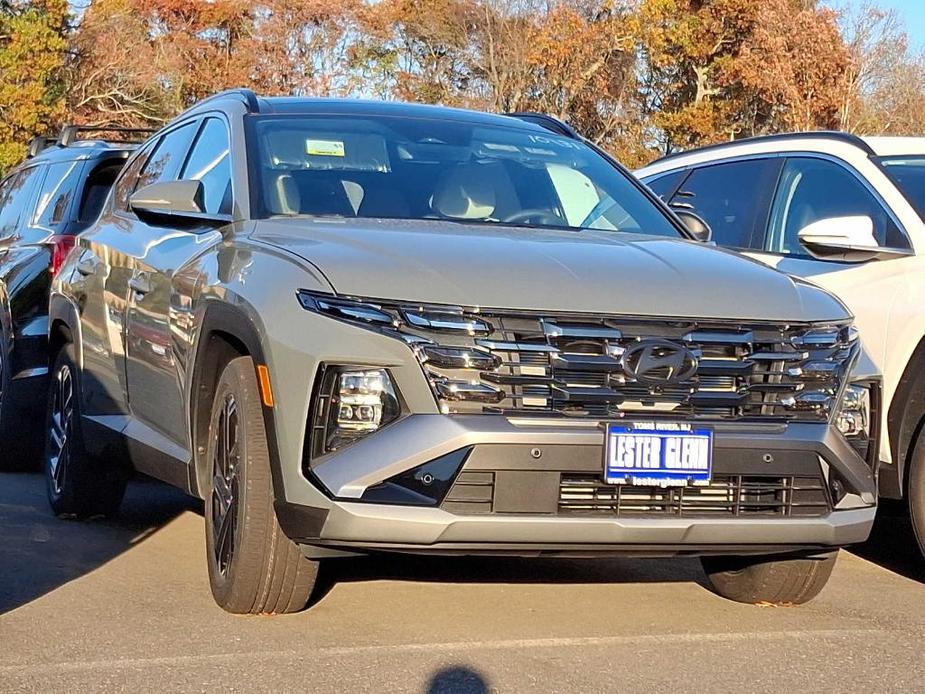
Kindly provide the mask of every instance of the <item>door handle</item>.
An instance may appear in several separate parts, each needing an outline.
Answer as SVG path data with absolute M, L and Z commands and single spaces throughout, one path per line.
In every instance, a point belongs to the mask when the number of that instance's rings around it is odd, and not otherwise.
M 131 277 L 128 282 L 128 286 L 137 294 L 142 295 L 146 294 L 151 291 L 151 286 L 150 279 L 147 273 L 139 273 Z
M 92 258 L 86 258 L 88 259 L 83 259 L 78 262 L 76 268 L 79 274 L 85 276 L 89 276 L 95 273 L 96 269 L 96 264 Z

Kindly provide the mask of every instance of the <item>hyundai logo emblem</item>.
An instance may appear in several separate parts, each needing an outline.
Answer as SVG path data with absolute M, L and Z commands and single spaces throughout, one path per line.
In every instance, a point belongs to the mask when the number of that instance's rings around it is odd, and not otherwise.
M 639 382 L 651 386 L 661 386 L 688 381 L 697 373 L 698 361 L 694 353 L 682 345 L 667 340 L 651 339 L 641 341 L 627 348 L 622 357 L 623 373 Z

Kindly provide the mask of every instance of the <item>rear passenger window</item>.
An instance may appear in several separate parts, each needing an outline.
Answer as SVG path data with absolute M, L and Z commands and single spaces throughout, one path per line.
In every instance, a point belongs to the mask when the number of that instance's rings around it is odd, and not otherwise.
M 118 210 L 128 210 L 128 200 L 135 188 L 135 184 L 137 180 L 138 173 L 147 160 L 151 152 L 159 140 L 152 140 L 142 146 L 141 150 L 133 157 L 115 184 L 113 209 Z
M 48 166 L 48 170 L 40 192 L 32 225 L 53 232 L 60 231 L 70 219 L 69 215 L 77 188 L 80 182 L 84 161 L 72 161 L 52 164 Z
M 781 165 L 779 159 L 772 158 L 713 165 L 694 170 L 671 199 L 671 207 L 693 211 L 704 219 L 710 226 L 713 232 L 713 239 L 718 245 L 727 247 L 761 249 L 763 244 L 768 211 L 778 172 Z
M 169 132 L 162 137 L 151 155 L 142 168 L 135 191 L 156 182 L 176 180 L 196 130 L 196 123 L 189 122 Z
M 204 195 L 204 210 L 210 214 L 229 214 L 231 210 L 231 170 L 228 132 L 224 122 L 216 118 L 209 118 L 204 123 L 198 135 L 192 150 L 180 176 L 181 180 L 198 180 L 202 182 Z
M 116 178 L 125 161 L 118 158 L 118 160 L 106 162 L 98 165 L 88 177 L 84 187 L 77 218 L 82 229 L 97 220 L 102 210 L 103 205 Z
M 31 206 L 34 200 L 36 188 L 40 182 L 44 167 L 34 166 L 23 170 L 13 176 L 4 183 L 5 191 L 2 195 L 2 200 L 0 210 L 0 238 L 10 237 L 16 233 L 20 226 L 21 221 L 23 222 L 31 217 L 32 210 Z

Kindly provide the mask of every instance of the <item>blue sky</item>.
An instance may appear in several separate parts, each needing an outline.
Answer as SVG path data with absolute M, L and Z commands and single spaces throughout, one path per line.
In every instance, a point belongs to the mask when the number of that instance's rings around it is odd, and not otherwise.
M 925 47 L 925 0 L 880 0 L 878 4 L 885 8 L 893 8 L 904 17 L 911 44 L 920 48 Z
M 925 0 L 873 0 L 873 4 L 877 5 L 885 9 L 891 9 L 896 11 L 905 24 L 912 49 L 925 49 Z M 862 0 L 824 0 L 824 3 L 836 8 L 849 7 L 858 7 Z

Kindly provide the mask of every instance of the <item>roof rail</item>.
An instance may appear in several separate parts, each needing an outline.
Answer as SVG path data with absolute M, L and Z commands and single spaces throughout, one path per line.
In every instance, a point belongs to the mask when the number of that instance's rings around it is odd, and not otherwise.
M 47 136 L 35 136 L 30 140 L 27 151 L 26 158 L 33 158 L 46 149 L 57 144 L 58 140 L 55 138 Z
M 241 98 L 244 102 L 247 108 L 248 113 L 259 113 L 260 109 L 258 98 L 254 91 L 248 88 L 240 87 L 242 88 L 235 88 L 227 89 L 207 97 L 191 106 L 190 110 L 195 109 L 204 104 L 218 99 L 236 96 Z
M 563 121 L 551 115 L 539 112 L 513 112 L 503 114 L 505 115 L 538 125 L 550 131 L 563 136 L 578 140 L 582 139 L 579 133 L 569 125 Z
M 148 128 L 128 128 L 92 125 L 88 126 L 74 125 L 68 125 L 63 127 L 57 141 L 58 147 L 68 147 L 78 140 L 80 136 L 86 133 L 115 133 L 128 135 L 133 134 L 149 135 L 157 131 L 156 129 Z M 115 140 L 111 140 L 107 138 L 106 141 L 125 143 L 129 144 L 139 142 L 144 139 L 126 137 Z
M 652 163 L 661 162 L 689 154 L 717 150 L 743 144 L 764 142 L 787 141 L 795 141 L 811 139 L 823 139 L 841 142 L 855 146 L 861 149 L 869 156 L 875 156 L 875 151 L 859 136 L 841 131 L 802 131 L 804 132 L 785 133 L 757 136 L 733 140 L 671 153 L 656 159 Z

